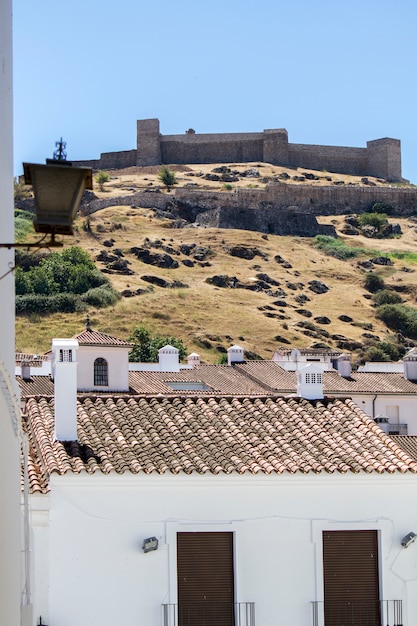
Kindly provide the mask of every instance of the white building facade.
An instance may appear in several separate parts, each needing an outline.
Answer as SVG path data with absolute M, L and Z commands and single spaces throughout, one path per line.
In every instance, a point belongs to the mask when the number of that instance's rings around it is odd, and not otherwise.
M 415 475 L 389 476 L 360 474 L 356 475 L 255 475 L 204 476 L 196 475 L 79 475 L 51 476 L 51 495 L 32 497 L 34 552 L 37 585 L 35 611 L 53 626 L 80 625 L 146 624 L 150 626 L 174 626 L 177 622 L 179 588 L 182 584 L 179 539 L 197 533 L 209 543 L 223 535 L 231 542 L 230 568 L 233 586 L 229 594 L 236 608 L 235 623 L 244 626 L 269 626 L 272 622 L 307 626 L 324 624 L 325 568 L 323 549 L 326 533 L 346 533 L 349 540 L 367 533 L 374 536 L 377 548 L 374 555 L 376 593 L 383 624 L 417 624 L 417 542 L 404 549 L 400 541 L 411 531 L 417 532 L 417 519 L 414 509 L 406 506 L 417 487 Z M 158 549 L 147 553 L 142 548 L 144 540 L 153 537 L 158 539 Z M 360 582 L 362 565 L 358 563 L 353 576 Z M 193 558 L 201 564 L 205 556 L 196 551 Z

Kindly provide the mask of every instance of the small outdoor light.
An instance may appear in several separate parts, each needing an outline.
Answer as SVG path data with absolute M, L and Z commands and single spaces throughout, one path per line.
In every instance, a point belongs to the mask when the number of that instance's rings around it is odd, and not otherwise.
M 54 158 L 46 160 L 46 165 L 27 163 L 23 163 L 25 183 L 33 187 L 35 206 L 35 214 L 34 227 L 36 232 L 45 233 L 50 233 L 54 239 L 55 234 L 73 235 L 73 222 L 81 201 L 82 195 L 85 189 L 92 189 L 92 169 L 85 167 L 73 167 L 71 162 L 66 161 L 65 144 L 62 139 L 56 143 L 57 149 L 54 153 Z
M 157 550 L 158 548 L 158 539 L 155 537 L 151 537 L 144 539 L 142 547 L 144 553 Z
M 73 222 L 81 201 L 84 190 L 93 188 L 92 175 L 92 169 L 87 167 L 73 167 L 71 162 L 66 161 L 65 143 L 62 139 L 55 144 L 58 149 L 54 152 L 53 159 L 46 159 L 46 165 L 23 163 L 25 184 L 32 185 L 34 194 L 35 210 L 34 228 L 36 232 L 45 234 L 39 241 L 26 243 L 0 243 L 0 248 L 41 248 L 60 247 L 64 243 L 55 241 L 55 234 L 68 235 L 73 235 Z M 45 241 L 46 234 L 51 234 L 50 240 Z
M 417 538 L 417 534 L 412 531 L 411 531 L 406 535 L 405 535 L 401 541 L 401 545 L 405 548 L 408 548 L 416 539 Z

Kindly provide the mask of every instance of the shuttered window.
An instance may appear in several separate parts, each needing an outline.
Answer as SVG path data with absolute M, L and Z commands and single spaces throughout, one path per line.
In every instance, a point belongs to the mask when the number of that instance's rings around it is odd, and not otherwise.
M 179 626 L 233 626 L 234 618 L 234 583 L 233 560 L 233 533 L 225 532 L 188 532 L 177 534 L 178 607 Z
M 378 559 L 378 542 L 377 531 L 323 531 L 324 604 L 325 618 L 325 626 L 361 626 L 366 623 L 375 626 L 380 626 Z

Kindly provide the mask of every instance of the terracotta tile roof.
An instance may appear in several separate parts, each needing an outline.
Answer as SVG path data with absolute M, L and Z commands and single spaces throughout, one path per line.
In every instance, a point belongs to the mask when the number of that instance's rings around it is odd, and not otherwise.
M 417 436 L 407 435 L 406 436 L 402 435 L 390 435 L 391 439 L 396 443 L 412 458 L 417 461 Z
M 160 372 L 155 372 L 149 371 L 145 372 L 139 371 L 129 371 L 129 386 L 135 394 L 143 395 L 148 394 L 154 395 L 159 393 L 164 394 L 168 394 L 172 393 L 172 388 L 165 384 L 163 377 Z
M 51 398 L 30 398 L 27 403 L 26 426 L 32 451 L 30 484 L 33 491 L 45 491 L 45 477 L 55 472 L 61 475 L 68 473 L 154 473 L 243 474 L 324 473 L 396 473 L 417 472 L 417 462 L 409 457 L 399 445 L 388 436 L 350 400 L 328 399 L 311 402 L 299 398 L 265 397 L 139 397 L 99 397 L 87 396 L 78 398 L 78 442 L 63 443 L 54 440 L 54 404 Z
M 42 376 L 31 376 L 30 379 L 24 379 L 20 376 L 16 376 L 17 384 L 18 382 L 20 388 L 22 397 L 35 396 L 54 396 L 54 384 L 50 376 L 40 375 Z
M 15 353 L 15 359 L 16 365 L 20 365 L 25 362 L 33 367 L 41 367 L 42 363 L 49 360 L 48 354 L 40 355 L 36 354 L 20 353 Z
M 246 362 L 233 365 L 234 369 L 256 381 L 260 382 L 266 386 L 272 391 L 283 393 L 295 393 L 297 385 L 296 376 L 294 372 L 287 371 L 278 364 L 272 361 L 246 361 Z
M 404 378 L 403 374 L 399 373 L 369 372 L 352 372 L 351 377 L 345 379 L 336 372 L 329 371 L 324 373 L 324 388 L 326 393 L 341 392 L 354 393 L 376 393 L 399 394 L 413 394 L 417 393 L 417 383 Z
M 263 395 L 274 392 L 259 381 L 254 381 L 234 367 L 223 365 L 201 365 L 191 369 L 185 369 L 178 372 L 161 372 L 157 371 L 135 372 L 129 372 L 129 385 L 136 394 L 153 394 L 157 393 L 172 394 L 173 390 L 168 383 L 204 383 L 209 389 L 198 391 L 199 394 L 218 393 L 224 394 Z M 191 392 L 196 393 L 196 389 L 192 388 Z
M 297 385 L 295 372 L 288 372 L 272 361 L 249 361 L 236 364 L 232 367 L 225 365 L 201 365 L 191 369 L 185 369 L 178 372 L 161 372 L 157 371 L 129 372 L 129 383 L 132 394 L 141 395 L 153 395 L 158 393 L 172 395 L 173 391 L 168 382 L 187 383 L 203 383 L 210 389 L 198 391 L 194 387 L 188 391 L 194 395 L 198 393 L 204 395 L 211 394 L 258 395 L 295 394 Z M 406 380 L 401 373 L 383 373 L 353 372 L 350 378 L 343 378 L 335 371 L 327 371 L 323 373 L 324 393 L 328 395 L 340 394 L 347 396 L 360 393 L 369 394 L 379 393 L 392 394 L 417 394 L 417 382 Z M 18 375 L 17 379 L 23 396 L 53 395 L 53 383 L 49 376 L 32 376 L 27 382 Z M 180 393 L 187 394 L 185 389 Z
M 203 382 L 215 391 L 219 393 L 232 394 L 263 394 L 271 392 L 261 381 L 250 379 L 237 368 L 226 365 L 201 365 L 189 370 L 182 370 L 177 373 L 161 373 L 161 378 L 166 381 L 178 382 L 185 381 L 198 381 Z
M 335 371 L 330 370 L 323 373 L 324 394 L 339 394 L 348 395 L 355 393 L 417 394 L 417 383 L 406 379 L 400 373 L 370 372 L 353 372 L 349 378 L 344 378 Z M 272 361 L 249 361 L 239 364 L 235 364 L 234 368 L 262 384 L 267 385 L 272 391 L 284 393 L 295 393 L 297 385 L 295 372 L 288 372 Z
M 89 330 L 84 330 L 84 331 L 72 337 L 72 338 L 77 340 L 80 345 L 93 346 L 97 345 L 114 346 L 121 346 L 130 347 L 133 345 L 127 341 L 117 338 L 111 336 L 97 331 Z
M 297 351 L 302 355 L 326 356 L 330 356 L 337 357 L 343 355 L 342 351 L 328 348 L 297 348 Z M 275 353 L 284 356 L 288 356 L 293 352 L 294 348 L 283 346 L 279 346 L 275 351 Z

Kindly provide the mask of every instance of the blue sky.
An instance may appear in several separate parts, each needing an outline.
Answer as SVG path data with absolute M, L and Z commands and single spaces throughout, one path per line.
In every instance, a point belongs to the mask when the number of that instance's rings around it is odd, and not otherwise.
M 192 126 L 197 132 L 254 132 L 269 128 L 287 128 L 290 142 L 365 147 L 367 140 L 388 137 L 401 139 L 403 176 L 417 184 L 417 86 L 416 75 L 417 51 L 417 0 L 308 1 L 274 0 L 157 0 L 149 3 L 142 0 L 72 0 L 66 3 L 55 0 L 14 0 L 14 110 L 15 174 L 21 173 L 21 161 L 41 161 L 53 155 L 54 143 L 62 136 L 67 143 L 68 159 L 98 158 L 101 152 L 136 148 L 136 119 L 159 117 L 162 134 L 181 133 Z

